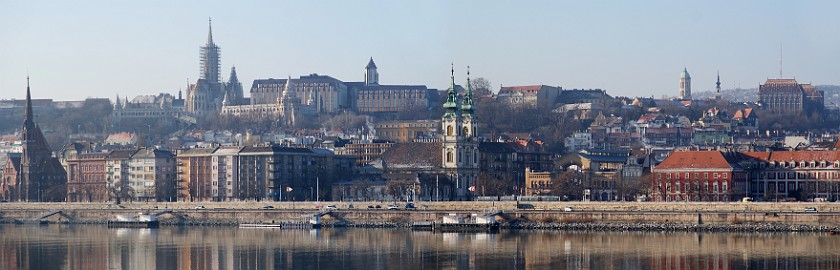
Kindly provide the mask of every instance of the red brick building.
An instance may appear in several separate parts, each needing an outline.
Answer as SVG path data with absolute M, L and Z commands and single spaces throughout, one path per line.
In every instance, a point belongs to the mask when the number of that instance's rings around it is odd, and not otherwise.
M 736 198 L 738 194 L 744 194 L 736 191 L 735 187 L 744 183 L 744 178 L 739 165 L 730 163 L 721 151 L 674 151 L 661 163 L 652 169 L 653 176 L 652 201 L 731 201 Z

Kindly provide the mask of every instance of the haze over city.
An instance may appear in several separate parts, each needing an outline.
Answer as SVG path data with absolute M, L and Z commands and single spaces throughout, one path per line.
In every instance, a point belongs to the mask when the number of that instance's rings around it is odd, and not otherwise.
M 775 1 L 673 3 L 666 1 L 638 4 L 634 2 L 475 2 L 425 1 L 416 3 L 371 1 L 279 2 L 235 3 L 226 1 L 180 2 L 160 1 L 112 4 L 103 0 L 77 3 L 12 1 L 1 4 L 5 16 L 0 17 L 0 63 L 0 98 L 23 98 L 27 73 L 32 77 L 33 97 L 76 101 L 88 97 L 131 96 L 164 92 L 174 93 L 199 76 L 197 50 L 206 41 L 208 17 L 212 17 L 215 42 L 222 48 L 222 71 L 234 65 L 247 89 L 253 79 L 322 73 L 346 81 L 361 81 L 368 58 L 373 57 L 379 67 L 382 83 L 423 84 L 444 90 L 448 84 L 450 63 L 455 62 L 457 82 L 463 83 L 466 66 L 471 65 L 473 77 L 489 78 L 495 91 L 501 85 L 547 84 L 569 88 L 602 88 L 615 96 L 677 96 L 679 74 L 685 66 L 693 76 L 696 93 L 714 89 L 715 74 L 719 69 L 724 88 L 755 88 L 767 78 L 779 77 L 780 46 L 783 54 L 783 76 L 815 84 L 839 84 L 840 20 L 834 14 L 840 7 L 836 1 L 791 2 Z

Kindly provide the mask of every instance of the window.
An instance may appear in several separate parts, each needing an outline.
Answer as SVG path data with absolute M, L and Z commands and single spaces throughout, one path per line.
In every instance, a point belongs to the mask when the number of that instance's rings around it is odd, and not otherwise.
M 723 179 L 727 179 L 728 175 L 728 173 L 723 173 L 722 176 Z
M 709 173 L 704 173 L 703 178 L 704 179 L 709 179 Z
M 446 157 L 446 161 L 449 163 L 453 162 L 453 153 L 451 152 L 447 152 Z
M 714 179 L 718 179 L 719 178 L 719 174 L 717 173 L 713 173 L 713 177 Z
M 722 185 L 722 190 L 723 192 L 727 192 L 728 188 L 728 184 L 727 182 L 723 182 Z
M 666 175 L 666 179 L 671 179 L 671 173 L 667 173 Z
M 448 127 L 447 125 L 447 136 L 453 136 L 453 128 L 450 124 Z
M 690 178 L 690 174 L 689 173 L 685 173 L 684 177 L 685 179 L 689 179 Z

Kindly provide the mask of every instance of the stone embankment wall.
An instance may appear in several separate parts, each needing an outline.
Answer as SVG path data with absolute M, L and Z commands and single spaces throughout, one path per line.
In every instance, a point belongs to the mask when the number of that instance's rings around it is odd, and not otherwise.
M 317 206 L 335 205 L 339 208 L 323 218 L 326 223 L 341 221 L 352 223 L 404 223 L 441 220 L 443 216 L 453 214 L 465 216 L 495 210 L 503 212 L 496 218 L 502 221 L 549 223 L 619 223 L 642 224 L 767 224 L 772 223 L 796 225 L 829 226 L 840 226 L 840 203 L 646 203 L 596 202 L 519 202 L 519 209 L 516 202 L 416 202 L 417 210 L 386 210 L 387 205 L 394 203 L 382 202 L 233 202 L 209 203 L 125 203 L 121 205 L 102 203 L 0 203 L 0 218 L 6 222 L 25 219 L 37 219 L 51 213 L 61 212 L 48 218 L 54 221 L 103 222 L 119 214 L 136 214 L 140 212 L 156 212 L 172 210 L 171 214 L 162 215 L 160 219 L 165 222 L 210 223 L 246 223 L 299 222 L 305 220 L 304 216 L 318 212 Z M 805 212 L 813 206 L 818 212 Z M 562 211 L 567 207 L 572 207 L 572 212 Z M 381 209 L 367 207 L 381 205 Z M 270 205 L 274 209 L 262 209 Z M 401 206 L 405 203 L 396 203 Z

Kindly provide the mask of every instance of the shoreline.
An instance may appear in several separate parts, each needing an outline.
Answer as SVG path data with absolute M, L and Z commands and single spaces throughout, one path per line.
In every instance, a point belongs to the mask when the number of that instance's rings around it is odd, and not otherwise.
M 840 233 L 840 226 L 822 226 L 787 224 L 660 224 L 606 223 L 542 223 L 500 224 L 500 230 L 506 232 L 551 231 L 586 232 L 658 232 L 662 233 L 675 232 L 718 233 L 836 233 Z M 324 229 L 346 228 L 363 229 L 412 229 L 412 224 L 408 223 L 386 222 L 376 223 L 357 223 L 336 225 L 332 224 L 322 224 Z M 236 227 L 243 223 L 235 222 L 201 221 L 192 221 L 190 222 L 161 222 L 160 227 Z M 108 221 L 71 221 L 58 223 L 49 223 L 49 225 L 69 225 L 73 226 L 96 225 L 106 225 Z M 0 220 L 0 224 L 7 225 L 39 225 L 34 223 L 21 223 L 16 220 Z M 290 222 L 281 222 L 280 224 L 295 224 Z
M 348 227 L 371 228 L 406 228 L 417 222 L 440 222 L 444 216 L 456 215 L 467 218 L 492 212 L 501 229 L 512 230 L 614 231 L 696 232 L 840 232 L 840 203 L 679 203 L 675 204 L 622 202 L 520 202 L 519 205 L 514 202 L 417 202 L 418 209 L 406 210 L 391 210 L 368 208 L 373 205 L 385 205 L 389 203 L 379 202 L 236 202 L 183 203 L 128 203 L 120 205 L 109 203 L 0 203 L 0 223 L 36 223 L 43 222 L 67 224 L 105 224 L 117 215 L 156 214 L 161 226 L 236 226 L 243 223 L 255 223 L 264 224 L 301 223 L 303 217 L 315 214 L 322 215 L 322 224 L 327 227 L 337 224 Z M 325 205 L 337 205 L 337 210 L 313 209 Z M 535 208 L 522 209 L 517 206 L 527 203 Z M 811 207 L 817 208 L 819 212 L 805 211 Z M 352 203 L 356 207 L 348 209 Z

